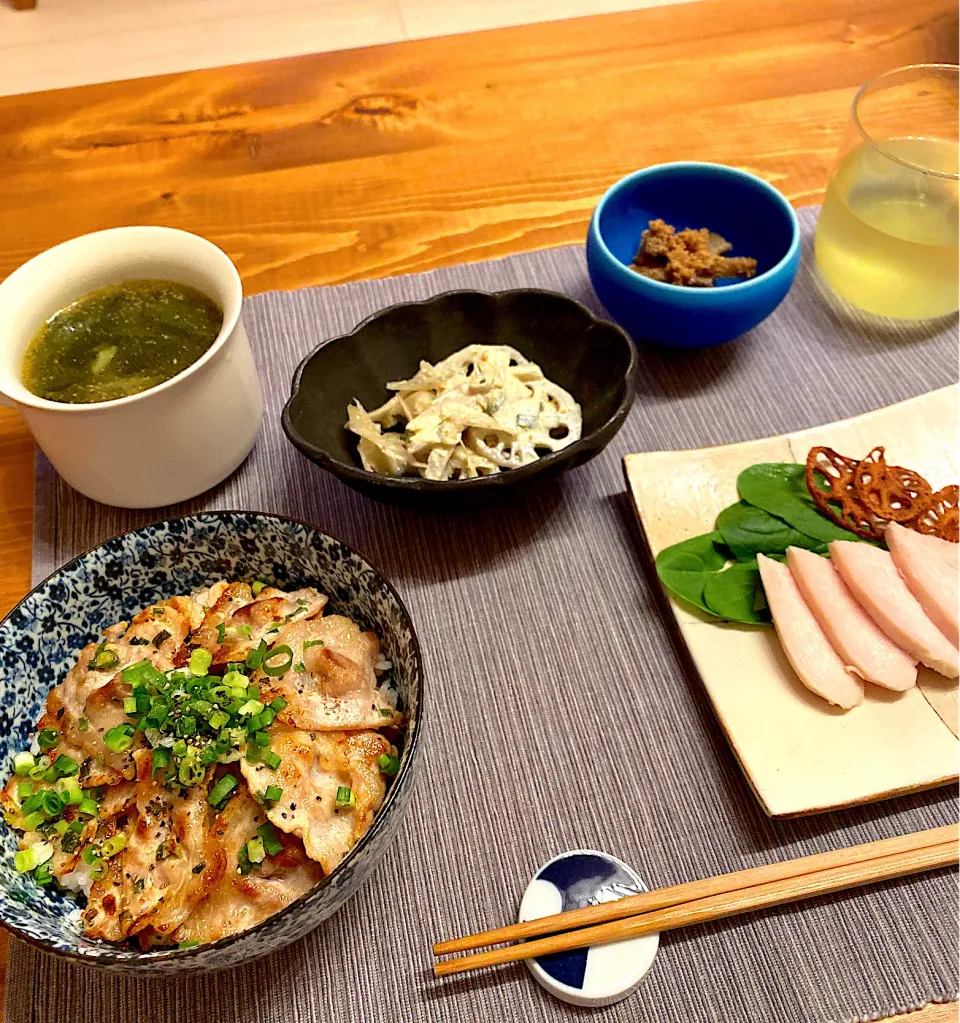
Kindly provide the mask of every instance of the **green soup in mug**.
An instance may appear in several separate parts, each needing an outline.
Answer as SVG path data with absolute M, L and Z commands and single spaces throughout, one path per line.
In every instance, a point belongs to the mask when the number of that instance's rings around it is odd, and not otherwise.
M 198 360 L 217 339 L 223 322 L 223 311 L 204 294 L 188 286 L 164 279 L 130 280 L 91 292 L 51 316 L 32 339 L 24 356 L 22 382 L 34 394 L 52 401 L 78 404 L 108 401 L 140 393 L 177 375 Z

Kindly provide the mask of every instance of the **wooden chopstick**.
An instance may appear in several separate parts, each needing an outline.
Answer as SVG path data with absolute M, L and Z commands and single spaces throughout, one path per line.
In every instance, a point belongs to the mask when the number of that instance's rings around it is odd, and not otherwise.
M 688 896 L 653 909 L 634 911 L 632 916 L 608 918 L 605 913 L 625 902 L 662 894 L 654 892 L 554 916 L 553 929 L 557 928 L 556 917 L 586 919 L 592 926 L 473 955 L 436 963 L 433 970 L 438 977 L 562 951 L 613 942 L 654 932 L 675 929 L 957 863 L 958 859 L 958 825 L 950 826 L 760 868 L 674 887 L 701 893 L 722 882 L 719 892 L 702 897 Z M 756 878 L 758 873 L 792 865 L 794 870 L 744 887 L 742 877 Z M 514 930 L 504 928 L 471 938 L 438 944 L 438 949 Z M 741 878 L 738 886 L 730 888 L 730 878 Z M 806 869 L 797 870 L 797 864 L 805 865 Z

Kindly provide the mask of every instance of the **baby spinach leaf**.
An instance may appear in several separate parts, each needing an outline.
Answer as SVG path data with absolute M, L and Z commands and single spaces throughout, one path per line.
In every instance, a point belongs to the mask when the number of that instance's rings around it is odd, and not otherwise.
M 730 548 L 738 562 L 750 562 L 759 553 L 770 555 L 784 553 L 789 546 L 803 547 L 819 553 L 826 553 L 827 547 L 825 543 L 795 529 L 782 519 L 745 501 L 741 501 L 723 510 L 717 517 L 716 526 L 726 544 Z
M 705 584 L 703 592 L 704 601 L 713 613 L 725 619 L 748 624 L 769 624 L 770 616 L 763 593 L 758 566 L 755 558 L 753 561 L 733 563 L 724 570 L 710 575 Z
M 826 544 L 834 540 L 852 540 L 856 535 L 836 525 L 819 512 L 806 487 L 804 465 L 792 463 L 760 463 L 747 468 L 738 476 L 737 489 L 742 500 L 786 521 L 792 527 L 807 536 Z
M 664 549 L 656 556 L 656 569 L 661 582 L 670 592 L 712 614 L 703 599 L 704 586 L 709 575 L 718 571 L 726 565 L 727 558 L 717 545 L 722 543 L 722 537 L 717 531 L 691 538 Z

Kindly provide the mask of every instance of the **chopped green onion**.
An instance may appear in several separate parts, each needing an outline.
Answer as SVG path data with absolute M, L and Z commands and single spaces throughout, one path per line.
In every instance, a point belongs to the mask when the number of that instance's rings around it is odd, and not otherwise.
M 53 790 L 46 790 L 42 793 L 41 800 L 42 800 L 41 807 L 43 814 L 48 818 L 53 818 L 58 816 L 63 810 L 66 802 Z
M 212 729 L 219 730 L 229 723 L 231 717 L 222 710 L 216 710 L 208 717 L 208 723 Z
M 238 854 L 238 867 L 241 875 L 246 875 L 250 873 L 252 869 L 252 865 L 248 856 L 246 844 L 240 847 Z
M 43 798 L 43 790 L 31 795 L 24 800 L 20 809 L 25 813 L 29 813 L 42 808 Z
M 125 834 L 119 833 L 108 839 L 102 844 L 102 851 L 104 858 L 111 858 L 123 850 L 127 844 L 127 838 Z
M 85 827 L 84 823 L 78 819 L 76 819 L 70 823 L 68 829 L 69 833 L 78 834 L 82 833 Z
M 76 777 L 65 777 L 58 779 L 56 786 L 56 790 L 62 797 L 67 805 L 77 805 L 84 799 L 82 790 Z
M 158 770 L 164 769 L 169 766 L 171 758 L 171 752 L 169 748 L 163 747 L 158 747 L 153 749 L 152 754 L 152 770 L 151 777 L 155 776 Z
M 68 832 L 69 826 L 69 822 L 63 819 L 59 819 L 54 826 L 54 831 L 62 837 Z
M 356 806 L 356 798 L 350 787 L 346 786 L 339 786 L 336 793 L 335 801 L 335 805 L 340 808 L 351 808 Z
M 306 671 L 306 667 L 302 661 L 298 662 L 294 665 L 294 670 L 297 672 L 302 673 Z
M 390 754 L 383 754 L 377 758 L 376 763 L 382 773 L 390 777 L 394 776 L 398 773 L 400 765 L 400 761 L 398 757 Z
M 107 648 L 105 644 L 101 643 L 96 649 L 94 654 L 89 661 L 89 667 L 94 670 L 100 671 L 115 668 L 119 663 L 119 657 L 115 652 Z
M 56 747 L 59 743 L 60 739 L 60 735 L 57 730 L 45 728 L 38 731 L 37 740 L 40 748 L 44 750 L 50 750 Z
M 252 625 L 244 623 L 234 627 L 235 634 L 241 637 L 248 637 L 252 635 L 253 629 Z
M 276 697 L 269 705 L 270 709 L 277 713 L 284 709 L 287 705 L 287 701 L 281 697 Z
M 71 757 L 65 754 L 60 754 L 53 763 L 52 767 L 56 774 L 61 778 L 77 774 L 79 770 L 79 765 L 77 761 Z
M 277 835 L 272 823 L 268 821 L 257 829 L 257 834 L 262 840 L 266 851 L 268 855 L 273 856 L 280 854 L 283 850 L 283 846 Z
M 194 736 L 197 731 L 197 722 L 195 717 L 191 715 L 185 715 L 177 722 L 176 731 L 178 735 L 188 737 Z
M 82 861 L 88 865 L 92 865 L 95 859 L 97 858 L 94 848 L 89 846 L 82 850 L 81 855 Z
M 270 741 L 270 737 L 266 731 L 255 731 L 249 739 L 257 746 L 263 748 L 269 747 Z
M 235 777 L 229 773 L 220 778 L 211 791 L 208 796 L 208 803 L 218 809 L 230 796 L 237 785 L 237 781 Z
M 128 697 L 123 699 L 123 706 L 124 712 L 128 715 L 132 715 L 138 712 L 137 701 L 136 697 Z
M 182 941 L 177 945 L 178 950 L 187 950 L 199 946 L 199 941 L 192 939 Z
M 257 715 L 264 709 L 264 705 L 257 700 L 248 700 L 240 707 L 238 713 L 242 716 L 246 716 Z
M 61 848 L 63 852 L 69 853 L 74 851 L 79 843 L 79 837 L 69 830 L 61 839 Z
M 267 649 L 267 644 L 265 639 L 261 639 L 260 644 L 248 653 L 245 663 L 246 667 L 252 670 L 256 670 L 260 668 L 264 655 Z
M 249 744 L 245 751 L 245 759 L 247 763 L 254 764 L 260 763 L 264 758 L 260 748 L 253 744 Z
M 249 700 L 260 700 L 261 687 L 255 684 L 251 684 L 246 687 L 246 695 Z
M 325 646 L 325 641 L 321 639 L 315 639 L 313 640 L 305 640 L 302 646 L 304 652 L 308 649 L 315 646 Z
M 88 797 L 84 797 L 77 807 L 77 812 L 92 816 L 99 816 L 99 807 L 96 801 Z
M 181 759 L 178 769 L 178 777 L 181 783 L 188 787 L 199 784 L 203 779 L 206 773 L 204 766 L 195 760 L 188 758 Z
M 84 732 L 89 731 L 89 721 L 85 717 L 81 717 L 78 721 L 78 727 L 79 731 Z
M 225 638 L 226 626 L 221 622 L 216 626 L 217 634 L 217 640 L 218 644 L 224 644 Z
M 18 851 L 14 857 L 14 866 L 18 873 L 26 873 L 35 869 L 38 864 L 33 847 Z
M 258 580 L 252 584 L 251 590 L 254 597 L 258 596 L 267 585 L 266 583 Z
M 184 739 L 180 738 L 172 745 L 172 751 L 173 755 L 179 758 L 185 756 L 187 752 L 187 745 Z
M 281 758 L 277 753 L 269 749 L 263 752 L 262 758 L 267 767 L 275 771 L 281 764 Z
M 154 647 L 158 649 L 170 638 L 171 634 L 168 630 L 161 630 L 153 637 L 152 644 Z
M 23 820 L 23 826 L 26 831 L 36 831 L 41 824 L 46 820 L 44 813 L 38 810 L 25 816 Z
M 282 798 L 283 791 L 279 786 L 271 785 L 265 789 L 261 802 L 274 804 Z
M 258 837 L 249 840 L 246 844 L 247 856 L 251 863 L 258 864 L 262 863 L 266 855 L 263 839 Z
M 213 657 L 211 652 L 203 648 L 197 648 L 192 651 L 188 664 L 189 670 L 196 676 L 205 676 L 211 666 L 213 661 Z
M 248 680 L 246 675 L 236 670 L 229 670 L 223 677 L 223 684 L 227 686 L 237 694 L 236 698 L 240 698 L 245 697 Z
M 31 782 L 22 782 L 18 784 L 17 793 L 17 798 L 22 802 L 33 793 L 33 786 Z
M 144 659 L 124 669 L 121 673 L 122 680 L 132 686 L 143 686 L 152 685 L 159 688 L 167 682 L 166 677 L 148 660 Z
M 113 727 L 105 732 L 104 737 L 104 744 L 112 751 L 118 753 L 124 752 L 130 748 L 133 742 L 134 728 L 131 724 L 124 724 Z
M 273 648 L 264 656 L 261 667 L 267 676 L 276 677 L 282 675 L 290 668 L 293 662 L 293 651 L 288 645 L 283 644 Z M 284 658 L 278 663 L 270 663 L 276 661 L 277 657 Z
M 90 873 L 91 879 L 95 882 L 101 881 L 107 876 L 108 870 L 107 863 L 103 860 L 98 858 L 93 861 Z
M 51 883 L 53 878 L 50 868 L 49 863 L 43 863 L 34 870 L 34 879 L 38 885 L 44 886 Z

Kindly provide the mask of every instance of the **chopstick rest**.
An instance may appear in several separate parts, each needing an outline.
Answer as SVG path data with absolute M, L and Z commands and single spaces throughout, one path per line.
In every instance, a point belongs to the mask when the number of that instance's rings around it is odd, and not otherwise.
M 526 961 L 529 970 L 543 988 L 561 1000 L 578 1006 L 597 1007 L 612 1004 L 626 998 L 637 988 L 652 965 L 659 946 L 659 935 L 654 933 L 606 945 L 572 950 Z M 521 923 L 564 911 L 617 900 L 647 890 L 642 878 L 628 865 L 610 854 L 595 850 L 571 850 L 553 858 L 540 868 L 528 885 L 520 904 L 519 919 Z

